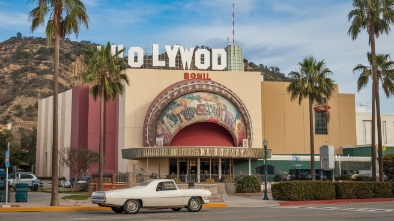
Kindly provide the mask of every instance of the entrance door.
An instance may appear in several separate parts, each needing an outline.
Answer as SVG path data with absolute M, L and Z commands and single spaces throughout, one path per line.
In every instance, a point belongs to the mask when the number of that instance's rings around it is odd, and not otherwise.
M 233 181 L 233 159 L 222 159 L 221 164 L 222 172 L 221 176 L 221 180 L 227 182 Z
M 195 158 L 191 159 L 189 159 L 189 174 L 188 178 L 189 177 L 188 181 L 195 182 L 197 181 L 197 159 Z
M 188 164 L 187 160 L 181 159 L 179 159 L 179 177 L 181 180 L 181 182 L 186 182 L 187 180 L 187 175 L 188 169 L 187 164 Z

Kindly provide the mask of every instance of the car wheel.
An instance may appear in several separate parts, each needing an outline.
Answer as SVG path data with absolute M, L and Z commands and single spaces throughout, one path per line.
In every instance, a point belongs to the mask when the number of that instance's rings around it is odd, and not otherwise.
M 123 208 L 124 212 L 128 214 L 135 214 L 140 210 L 140 206 L 141 206 L 139 201 L 138 200 L 130 199 L 132 200 L 128 200 L 124 203 Z
M 123 207 L 122 206 L 120 207 L 111 207 L 112 211 L 116 213 L 123 213 L 124 211 Z
M 174 211 L 179 211 L 183 208 L 170 208 Z
M 187 206 L 188 211 L 191 212 L 197 212 L 201 210 L 202 206 L 202 202 L 201 198 L 197 197 L 192 197 L 192 199 L 191 197 Z
M 36 184 L 32 186 L 32 191 L 38 191 L 39 188 L 38 185 L 36 185 Z

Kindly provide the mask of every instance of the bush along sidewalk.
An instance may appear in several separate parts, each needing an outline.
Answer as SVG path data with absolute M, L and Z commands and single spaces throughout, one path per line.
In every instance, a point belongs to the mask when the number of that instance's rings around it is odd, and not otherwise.
M 257 176 L 253 175 L 247 175 L 243 174 L 241 175 L 237 175 L 234 180 L 235 180 L 236 188 L 236 192 L 239 193 L 251 193 L 260 192 L 261 189 L 259 180 Z
M 276 200 L 293 201 L 316 200 L 348 199 L 358 199 L 381 198 L 392 198 L 394 194 L 394 183 L 366 182 L 341 182 L 319 181 L 291 181 L 289 182 L 284 182 L 273 184 L 271 185 L 272 197 Z

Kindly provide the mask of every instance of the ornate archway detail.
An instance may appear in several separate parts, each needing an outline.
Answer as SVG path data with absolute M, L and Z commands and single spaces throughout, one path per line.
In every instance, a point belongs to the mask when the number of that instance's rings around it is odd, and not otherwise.
M 164 131 L 159 131 L 162 123 L 178 123 L 170 132 L 170 136 L 163 139 L 163 145 L 168 146 L 175 135 L 183 128 L 194 123 L 203 122 L 214 122 L 226 128 L 232 135 L 236 146 L 244 146 L 239 140 L 240 136 L 237 133 L 237 128 L 241 126 L 243 139 L 248 139 L 247 147 L 251 147 L 252 139 L 252 124 L 248 110 L 241 100 L 236 94 L 226 87 L 214 81 L 198 80 L 184 80 L 171 85 L 162 91 L 153 101 L 147 111 L 144 122 L 143 138 L 145 147 L 152 147 L 156 145 L 156 138 Z M 218 110 L 218 107 L 224 108 L 225 113 L 230 109 L 235 120 L 235 124 L 226 122 L 225 115 L 218 113 L 216 115 L 212 114 L 207 117 L 199 116 L 195 119 L 189 119 L 191 123 L 178 122 L 182 117 L 177 109 L 183 109 L 183 117 L 192 112 Z M 197 104 L 202 101 L 208 105 L 216 106 L 209 110 L 205 109 L 200 109 L 204 106 Z M 168 122 L 172 119 L 175 122 Z M 189 109 L 185 110 L 188 105 Z

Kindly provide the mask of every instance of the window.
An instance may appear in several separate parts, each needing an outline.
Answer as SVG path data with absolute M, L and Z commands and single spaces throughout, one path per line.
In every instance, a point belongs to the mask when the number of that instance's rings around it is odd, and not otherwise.
M 317 111 L 315 111 L 315 134 L 328 134 L 327 126 L 326 115 L 325 117 L 325 112 Z
M 327 123 L 326 114 L 328 114 L 328 109 L 322 109 L 324 110 L 316 111 L 315 112 L 315 134 L 321 134 L 326 135 L 328 134 Z M 321 100 L 321 102 L 316 106 L 321 106 L 328 103 L 326 97 L 322 97 Z
M 176 185 L 172 182 L 160 182 L 157 187 L 156 190 L 157 191 L 172 190 L 177 190 Z
M 27 174 L 21 174 L 21 179 L 27 179 L 32 178 Z
M 164 190 L 176 190 L 177 189 L 175 184 L 172 182 L 163 182 L 164 186 Z

